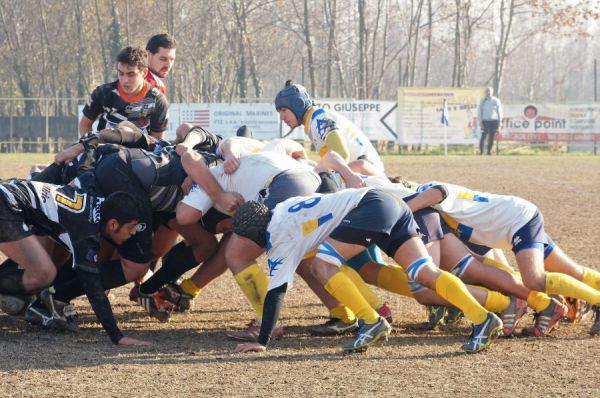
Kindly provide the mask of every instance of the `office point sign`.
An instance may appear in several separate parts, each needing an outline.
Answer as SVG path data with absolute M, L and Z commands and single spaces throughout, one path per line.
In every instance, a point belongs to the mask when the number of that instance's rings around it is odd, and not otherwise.
M 600 104 L 575 104 L 527 103 L 525 104 L 505 104 L 504 111 L 503 128 L 498 138 L 502 140 L 513 141 L 536 142 L 562 141 L 573 142 L 600 142 Z

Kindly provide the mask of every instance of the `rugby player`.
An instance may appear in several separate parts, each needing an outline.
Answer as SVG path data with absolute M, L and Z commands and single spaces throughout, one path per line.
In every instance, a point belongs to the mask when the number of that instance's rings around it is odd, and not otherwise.
M 113 343 L 124 345 L 136 345 L 149 344 L 143 341 L 124 336 L 115 322 L 110 304 L 105 294 L 99 275 L 98 253 L 102 239 L 107 239 L 120 247 L 145 226 L 138 224 L 141 217 L 140 209 L 132 196 L 122 192 L 113 193 L 105 198 L 96 193 L 69 186 L 59 186 L 38 182 L 29 182 L 22 180 L 10 180 L 0 184 L 0 213 L 2 221 L 0 229 L 0 250 L 20 267 L 2 267 L 0 273 L 0 292 L 15 299 L 27 294 L 35 294 L 52 283 L 56 274 L 56 266 L 34 233 L 47 235 L 60 244 L 72 255 L 71 263 L 64 266 L 73 270 L 97 317 Z M 51 290 L 45 289 L 39 295 L 48 312 L 40 311 L 31 305 L 25 315 L 42 323 L 54 322 L 69 327 L 69 311 L 64 304 L 53 299 Z M 120 259 L 101 265 L 120 270 L 130 261 L 124 256 Z
M 265 299 L 262 324 L 257 342 L 238 345 L 235 352 L 264 351 L 269 341 L 271 332 L 278 318 L 283 296 L 292 283 L 294 270 L 299 265 L 306 253 L 316 248 L 317 254 L 312 264 L 313 273 L 322 282 L 329 293 L 352 310 L 364 323 L 358 330 L 355 341 L 343 347 L 348 351 L 362 351 L 390 332 L 391 326 L 371 308 L 345 274 L 338 270 L 342 263 L 374 244 L 378 246 L 404 268 L 411 279 L 432 289 L 445 299 L 461 309 L 475 322 L 470 341 L 462 347 L 467 352 L 474 353 L 487 348 L 502 328 L 502 322 L 496 315 L 485 310 L 471 295 L 459 279 L 451 274 L 440 270 L 434 265 L 418 235 L 418 230 L 408 206 L 401 205 L 391 196 L 381 191 L 369 188 L 350 189 L 327 195 L 316 194 L 308 197 L 291 198 L 277 205 L 273 212 L 260 202 L 247 202 L 238 209 L 234 217 L 233 228 L 239 239 L 246 239 L 259 248 L 266 248 L 270 273 L 268 292 Z
M 147 56 L 146 51 L 139 47 L 124 47 L 117 56 L 117 62 L 118 80 L 98 86 L 92 93 L 83 110 L 83 116 L 79 124 L 79 135 L 84 135 L 91 131 L 95 121 L 99 119 L 97 129 L 99 131 L 107 127 L 114 127 L 119 123 L 125 120 L 133 123 L 145 133 L 153 135 L 162 139 L 167 126 L 168 110 L 168 102 L 162 93 L 143 78 L 147 70 Z
M 418 195 L 407 203 L 414 211 L 431 205 L 442 214 L 449 225 L 463 242 L 476 244 L 491 248 L 511 249 L 514 253 L 524 285 L 533 291 L 544 292 L 550 295 L 555 294 L 581 299 L 595 306 L 600 305 L 600 273 L 590 268 L 579 265 L 559 248 L 544 230 L 544 220 L 540 211 L 534 204 L 516 196 L 500 195 L 475 191 L 457 185 L 435 182 L 430 182 L 417 187 Z M 554 306 L 553 311 L 541 311 L 538 315 L 534 326 L 524 331 L 527 335 L 542 336 L 550 332 L 567 310 L 563 306 Z M 600 334 L 600 310 L 596 307 L 596 319 L 590 331 L 592 335 Z M 542 301 L 538 304 L 551 308 L 546 296 L 533 299 Z
M 315 106 L 308 93 L 304 87 L 287 81 L 285 86 L 277 95 L 275 99 L 275 106 L 282 121 L 292 128 L 302 126 L 305 133 L 309 138 L 321 157 L 329 151 L 335 151 L 346 161 L 352 170 L 368 175 L 384 174 L 384 166 L 376 150 L 362 131 L 348 119 L 331 110 Z

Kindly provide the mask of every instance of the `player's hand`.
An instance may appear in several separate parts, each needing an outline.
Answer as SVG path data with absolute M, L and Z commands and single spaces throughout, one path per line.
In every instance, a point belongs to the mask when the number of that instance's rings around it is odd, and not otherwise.
M 346 180 L 346 186 L 349 188 L 358 188 L 365 187 L 366 185 L 364 181 L 361 177 L 354 173 L 351 173 Z
M 183 143 L 178 143 L 175 148 L 177 155 L 181 156 L 180 157 L 189 150 L 188 146 L 187 145 Z
M 225 192 L 218 197 L 216 201 L 222 209 L 229 213 L 234 211 L 239 206 L 244 203 L 244 198 L 239 193 L 235 192 Z
M 238 344 L 234 350 L 234 353 L 259 352 L 263 352 L 266 351 L 266 347 L 258 343 L 255 343 L 251 342 L 253 343 L 248 343 Z
M 194 183 L 192 179 L 188 176 L 187 176 L 181 185 L 182 192 L 186 195 L 191 191 L 192 186 Z
M 140 340 L 134 338 L 128 337 L 124 336 L 126 337 L 123 337 L 119 340 L 118 345 L 135 346 L 147 346 L 151 345 L 151 343 L 146 341 Z
M 231 174 L 233 173 L 239 168 L 240 164 L 239 158 L 235 157 L 230 157 L 223 162 L 223 169 L 226 174 Z
M 64 164 L 69 162 L 76 158 L 79 154 L 83 152 L 84 149 L 82 144 L 78 143 L 67 148 L 55 155 L 54 162 L 58 165 Z

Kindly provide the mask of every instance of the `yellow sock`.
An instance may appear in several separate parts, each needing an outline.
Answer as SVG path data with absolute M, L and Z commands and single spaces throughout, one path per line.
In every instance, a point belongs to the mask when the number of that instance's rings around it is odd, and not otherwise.
M 408 276 L 402 267 L 394 265 L 381 266 L 377 277 L 377 286 L 394 293 L 409 297 L 413 297 L 413 296 L 408 285 Z
M 254 309 L 258 320 L 262 319 L 264 301 L 268 285 L 268 281 L 267 277 L 259 265 L 255 263 L 240 272 L 234 276 L 236 281 Z
M 189 278 L 183 280 L 180 286 L 181 290 L 185 293 L 190 295 L 195 298 L 196 297 L 200 294 L 201 290 L 201 288 L 197 287 L 195 283 Z
M 596 270 L 585 267 L 584 268 L 584 272 L 582 280 L 582 282 L 591 287 L 597 290 L 600 290 L 600 272 L 596 271 Z
M 583 300 L 593 305 L 597 305 L 600 304 L 600 291 L 598 291 L 584 283 L 568 275 L 560 273 L 548 272 L 546 278 L 546 294 L 560 294 L 566 297 L 570 297 Z
M 484 322 L 488 315 L 488 311 L 476 301 L 459 278 L 447 272 L 442 271 L 435 284 L 435 289 L 438 294 L 456 307 L 463 311 L 467 317 L 468 317 L 476 324 Z
M 330 311 L 330 317 L 339 319 L 346 323 L 351 323 L 355 322 L 356 318 L 354 314 L 349 308 L 344 305 L 339 305 L 341 306 L 336 307 L 331 310 Z
M 503 270 L 511 274 L 517 274 L 519 273 L 507 265 L 505 264 L 489 258 L 484 258 L 483 263 L 484 264 Z
M 551 302 L 551 298 L 547 294 L 540 292 L 535 291 L 531 291 L 527 298 L 527 304 L 537 312 L 541 312 L 549 306 Z
M 359 318 L 363 320 L 367 323 L 376 323 L 380 316 L 377 313 L 364 298 L 351 280 L 344 272 L 337 272 L 325 285 L 325 289 L 334 297 L 349 308 Z
M 484 306 L 487 310 L 491 312 L 500 313 L 507 309 L 510 305 L 511 301 L 510 297 L 506 296 L 499 292 L 491 290 L 487 292 L 487 298 Z
M 354 284 L 364 299 L 370 304 L 372 308 L 376 310 L 380 308 L 383 304 L 372 290 L 368 286 L 364 281 L 360 275 L 353 269 L 345 265 L 340 266 L 340 271 L 344 273 Z

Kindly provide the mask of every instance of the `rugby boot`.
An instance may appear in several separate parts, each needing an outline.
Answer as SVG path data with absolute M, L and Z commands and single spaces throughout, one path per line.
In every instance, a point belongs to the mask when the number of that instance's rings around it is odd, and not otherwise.
M 383 317 L 379 317 L 377 322 L 370 324 L 365 323 L 361 320 L 359 323 L 359 329 L 357 330 L 355 340 L 351 343 L 344 345 L 343 350 L 347 352 L 363 352 L 367 350 L 367 348 L 374 344 L 383 337 L 386 340 L 392 329 L 389 323 Z
M 179 284 L 175 283 L 170 283 L 158 290 L 164 293 L 164 299 L 170 303 L 174 304 L 173 310 L 177 312 L 184 312 L 188 311 L 192 309 L 194 305 L 194 297 L 184 292 L 181 288 Z
M 460 319 L 464 317 L 464 313 L 460 310 L 458 308 L 452 307 L 448 307 L 446 311 L 446 313 L 444 317 L 444 323 L 448 325 L 451 324 L 457 323 Z
M 145 294 L 138 290 L 139 293 L 138 302 L 144 309 L 149 316 L 159 320 L 161 322 L 168 322 L 170 318 L 171 312 L 173 310 L 174 304 L 166 301 L 164 292 L 160 291 L 150 294 Z
M 493 313 L 489 312 L 485 321 L 478 324 L 473 324 L 469 342 L 463 345 L 463 350 L 469 353 L 476 353 L 488 348 L 501 331 L 503 326 L 501 319 Z
M 425 324 L 425 330 L 432 330 L 436 329 L 439 325 L 443 324 L 444 315 L 446 314 L 446 307 L 442 306 L 425 306 L 426 311 L 427 315 L 427 321 Z
M 47 329 L 52 330 L 59 331 L 64 329 L 56 323 L 55 318 L 51 315 L 49 310 L 39 301 L 33 301 L 27 308 L 24 314 L 24 319 L 32 325 L 41 326 Z
M 56 324 L 66 330 L 74 332 L 80 331 L 76 319 L 77 314 L 73 305 L 69 303 L 62 302 L 54 298 L 54 287 L 52 286 L 45 289 L 40 292 L 39 297 L 43 305 L 47 308 L 51 315 L 55 320 Z
M 226 335 L 231 339 L 239 341 L 244 341 L 253 342 L 257 341 L 258 337 L 260 333 L 261 325 L 261 321 L 255 320 L 251 320 L 246 326 L 246 328 L 239 330 L 231 330 L 226 332 Z M 271 339 L 277 339 L 282 337 L 284 333 L 283 325 L 279 324 L 274 329 L 271 334 Z
M 535 315 L 535 322 L 533 326 L 522 329 L 522 335 L 526 337 L 542 337 L 548 334 L 557 327 L 559 321 L 568 313 L 568 309 L 569 308 L 553 297 L 550 304 L 547 308 Z
M 379 315 L 384 318 L 385 318 L 388 323 L 391 324 L 393 320 L 392 312 L 390 308 L 384 303 L 383 305 L 376 310 Z
M 526 314 L 528 306 L 526 301 L 515 297 L 510 297 L 511 301 L 509 307 L 504 310 L 500 315 L 503 325 L 501 337 L 512 337 L 519 321 Z
M 323 324 L 313 326 L 309 329 L 311 334 L 316 335 L 323 336 L 340 335 L 355 332 L 358 328 L 358 321 L 356 320 L 350 323 L 347 323 L 340 319 L 336 318 L 331 318 Z
M 15 295 L 1 294 L 0 292 L 0 310 L 11 316 L 18 316 L 24 314 L 29 304 L 34 300 L 35 296 L 25 295 Z

